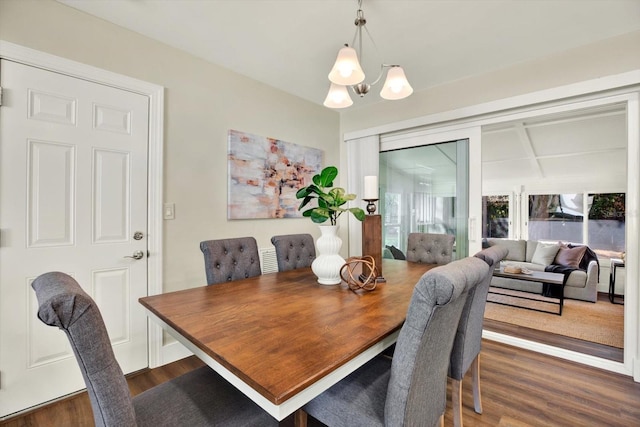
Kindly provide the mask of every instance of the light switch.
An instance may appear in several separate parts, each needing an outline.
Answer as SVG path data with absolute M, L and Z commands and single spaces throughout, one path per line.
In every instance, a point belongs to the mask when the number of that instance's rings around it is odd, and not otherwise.
M 165 203 L 163 209 L 163 218 L 166 220 L 171 220 L 175 219 L 175 204 L 171 203 Z

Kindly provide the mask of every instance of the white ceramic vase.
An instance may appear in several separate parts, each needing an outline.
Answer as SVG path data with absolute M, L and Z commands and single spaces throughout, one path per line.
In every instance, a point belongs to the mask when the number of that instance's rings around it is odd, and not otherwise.
M 340 268 L 344 265 L 345 261 L 339 254 L 342 244 L 342 239 L 336 234 L 340 226 L 324 225 L 320 225 L 321 236 L 317 239 L 316 243 L 318 254 L 311 266 L 313 272 L 318 278 L 318 283 L 325 285 L 335 285 L 341 283 L 340 272 Z

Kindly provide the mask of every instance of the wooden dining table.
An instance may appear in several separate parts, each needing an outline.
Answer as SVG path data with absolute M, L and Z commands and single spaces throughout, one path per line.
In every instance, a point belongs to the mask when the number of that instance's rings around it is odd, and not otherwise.
M 373 291 L 352 290 L 344 283 L 332 286 L 320 285 L 310 268 L 266 274 L 247 279 L 145 297 L 139 300 L 150 316 L 182 344 L 279 421 L 291 414 L 394 343 L 403 324 L 414 287 L 422 275 L 434 266 L 403 261 L 384 259 L 383 264 L 385 282 L 379 283 Z

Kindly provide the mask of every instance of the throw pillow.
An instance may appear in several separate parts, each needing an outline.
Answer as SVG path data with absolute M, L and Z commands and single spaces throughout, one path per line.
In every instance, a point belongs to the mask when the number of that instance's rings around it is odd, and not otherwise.
M 387 245 L 386 248 L 388 248 L 391 252 L 394 258 L 394 259 L 401 260 L 406 260 L 404 253 L 394 246 L 392 244 L 391 246 Z
M 555 258 L 554 263 L 555 264 L 578 269 L 581 261 L 584 256 L 586 252 L 586 246 L 579 246 L 571 248 L 565 247 L 560 247 L 558 252 Z
M 547 244 L 539 243 L 537 246 L 532 258 L 531 262 L 537 264 L 541 265 L 546 266 L 553 264 L 555 258 L 560 248 L 558 244 Z

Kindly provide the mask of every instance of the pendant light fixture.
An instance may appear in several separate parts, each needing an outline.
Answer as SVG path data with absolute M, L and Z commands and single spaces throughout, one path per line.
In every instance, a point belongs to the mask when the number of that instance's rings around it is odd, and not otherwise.
M 365 96 L 373 85 L 377 84 L 387 71 L 386 79 L 380 92 L 381 98 L 389 100 L 396 100 L 405 98 L 412 94 L 413 90 L 406 77 L 403 68 L 396 64 L 381 64 L 379 76 L 371 83 L 364 82 L 365 74 L 360 65 L 362 58 L 362 32 L 365 31 L 373 45 L 377 48 L 366 26 L 366 21 L 361 8 L 363 0 L 358 0 L 358 9 L 355 21 L 356 29 L 352 45 L 358 44 L 358 50 L 346 44 L 339 52 L 336 60 L 328 76 L 331 83 L 324 105 L 329 108 L 343 108 L 351 106 L 353 102 L 346 87 L 351 87 L 352 91 L 361 97 Z

